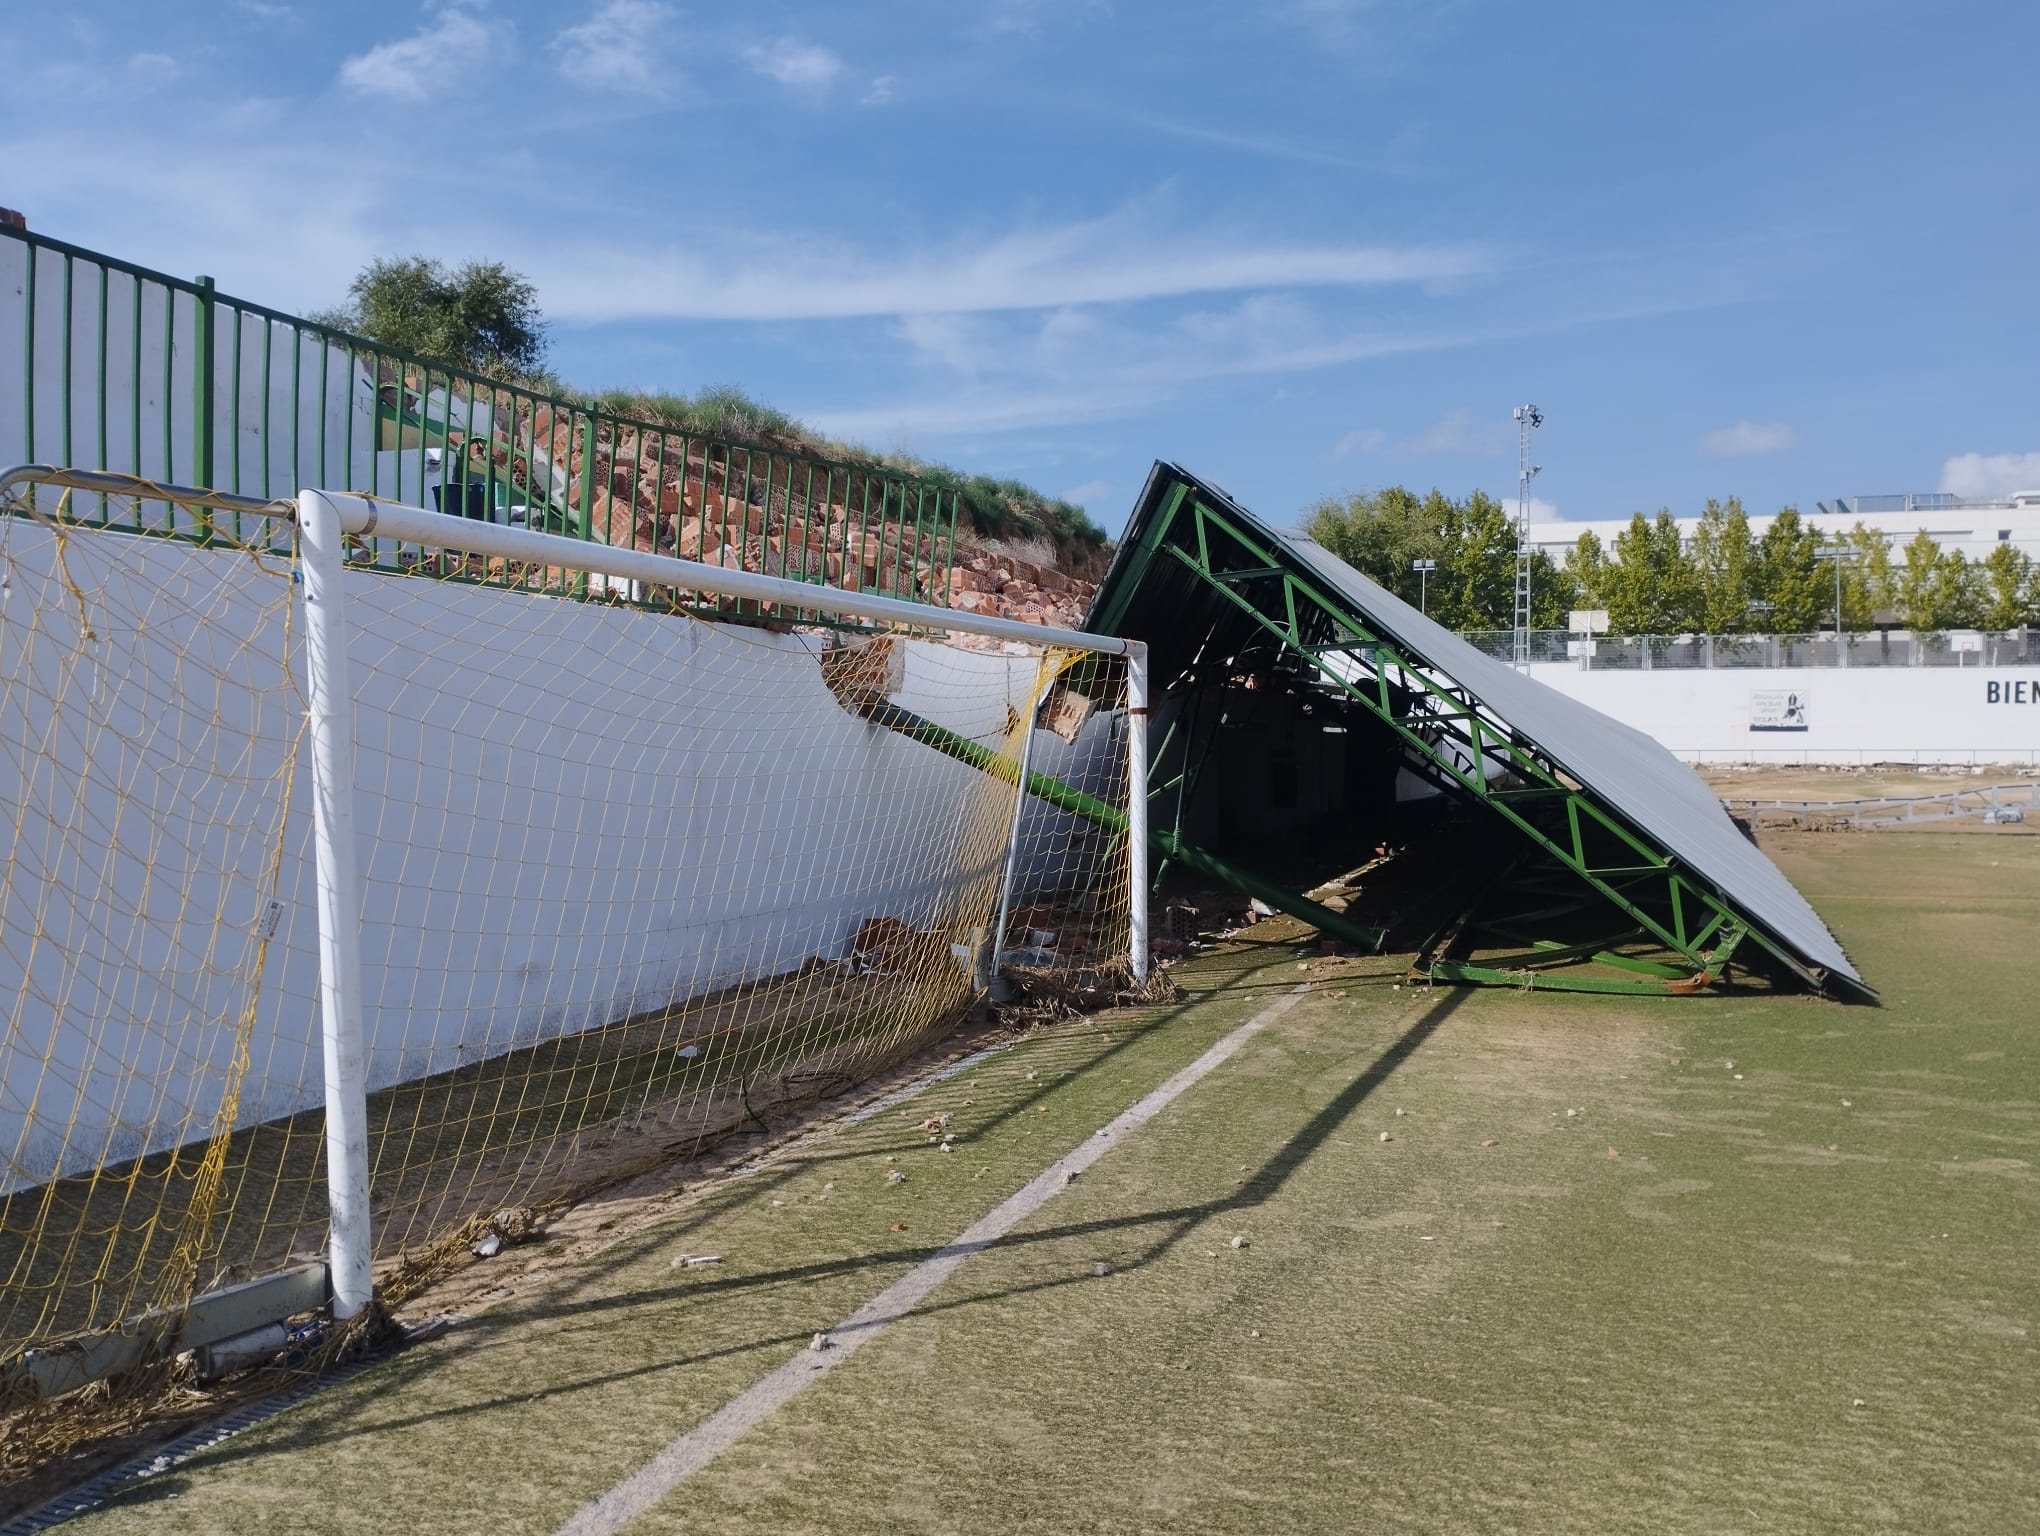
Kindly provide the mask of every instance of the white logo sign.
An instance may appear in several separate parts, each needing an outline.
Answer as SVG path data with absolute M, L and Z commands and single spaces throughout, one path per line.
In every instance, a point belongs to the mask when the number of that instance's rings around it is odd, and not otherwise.
M 1809 695 L 1804 691 L 1753 691 L 1750 697 L 1749 729 L 1753 732 L 1805 732 L 1809 729 L 1808 722 Z

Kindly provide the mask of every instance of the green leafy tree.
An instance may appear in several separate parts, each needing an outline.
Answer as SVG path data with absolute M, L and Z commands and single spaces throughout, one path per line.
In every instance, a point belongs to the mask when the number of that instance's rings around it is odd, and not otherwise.
M 2040 620 L 2040 569 L 2032 558 L 2010 543 L 1999 543 L 1974 569 L 1978 582 L 1982 627 L 2005 631 Z
M 1707 633 L 1716 635 L 1746 633 L 1750 626 L 1750 604 L 1756 596 L 1757 556 L 1746 513 L 1738 498 L 1731 497 L 1725 504 L 1708 499 L 1687 555 L 1697 599 L 1697 627 Z
M 1869 529 L 1859 520 L 1840 542 L 1854 552 L 1843 561 L 1841 624 L 1846 631 L 1865 631 L 1878 623 L 1878 614 L 1897 614 L 1903 623 L 1898 577 L 1893 568 L 1888 537 L 1881 532 Z
M 1675 634 L 1693 631 L 1699 605 L 1698 586 L 1677 525 L 1668 510 L 1661 510 L 1653 521 L 1635 513 L 1628 528 L 1616 538 L 1613 553 L 1616 560 L 1607 586 L 1611 631 L 1623 634 Z
M 1938 596 L 1936 574 L 1942 552 L 1938 544 L 1922 528 L 1902 551 L 1902 563 L 1896 574 L 1898 612 L 1903 626 L 1916 632 L 1939 629 L 1934 610 Z
M 1580 534 L 1574 545 L 1565 554 L 1562 573 L 1576 595 L 1578 606 L 1586 608 L 1607 608 L 1611 575 L 1611 567 L 1599 537 L 1590 530 Z
M 1513 627 L 1517 539 L 1512 518 L 1500 503 L 1478 491 L 1461 503 L 1434 493 L 1441 516 L 1444 553 L 1434 579 L 1434 613 L 1441 622 L 1462 630 L 1497 630 Z
M 1959 551 L 1945 551 L 1935 566 L 1932 607 L 1936 629 L 1974 629 L 1982 627 L 1987 609 L 1986 594 L 1980 568 Z
M 1815 553 L 1823 544 L 1818 530 L 1803 524 L 1795 507 L 1782 508 L 1757 544 L 1752 589 L 1753 600 L 1771 604 L 1764 627 L 1775 633 L 1809 633 L 1822 627 L 1829 577 Z
M 1379 584 L 1413 604 L 1419 601 L 1419 577 L 1409 569 L 1414 558 L 1440 559 L 1443 553 L 1442 516 L 1436 503 L 1444 498 L 1422 499 L 1400 486 L 1320 502 L 1309 511 L 1304 522 L 1305 531 L 1325 548 Z
M 492 377 L 527 379 L 542 376 L 546 350 L 545 324 L 532 282 L 498 262 L 468 262 L 454 269 L 420 255 L 373 260 L 352 280 L 346 307 L 315 318 L 400 350 Z
M 1561 565 L 1555 564 L 1541 550 L 1532 553 L 1531 627 L 1535 629 L 1561 629 L 1567 626 L 1571 610 L 1583 606 L 1578 589 Z M 1510 622 L 1513 626 L 1513 596 L 1512 592 Z

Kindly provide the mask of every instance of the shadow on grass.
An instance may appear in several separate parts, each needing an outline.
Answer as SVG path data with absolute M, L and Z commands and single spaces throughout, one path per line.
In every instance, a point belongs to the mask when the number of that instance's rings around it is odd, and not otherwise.
M 827 1279 L 867 1270 L 916 1265 L 939 1255 L 1017 1249 L 1070 1238 L 1161 1228 L 1131 1259 L 1115 1263 L 1115 1273 L 1135 1272 L 1166 1256 L 1194 1230 L 1213 1218 L 1252 1209 L 1272 1199 L 1347 1119 L 1435 1033 L 1468 997 L 1468 988 L 1441 989 L 1437 1000 L 1349 1084 L 1312 1116 L 1233 1192 L 1220 1199 L 1009 1234 L 983 1243 L 905 1246 L 863 1255 L 696 1283 L 686 1287 L 689 1299 Z M 795 1330 L 528 1391 L 507 1392 L 484 1401 L 450 1406 L 373 1424 L 368 1432 L 382 1434 L 552 1399 L 755 1352 L 771 1352 L 806 1341 L 812 1331 L 811 1319 Z M 594 1297 L 556 1297 L 547 1304 L 478 1320 L 463 1332 L 471 1336 L 553 1318 L 587 1318 L 671 1301 L 670 1287 Z M 297 1427 L 259 1446 L 226 1447 L 207 1458 L 217 1464 L 309 1449 L 351 1432 L 343 1422 L 350 1409 L 324 1415 L 306 1414 Z M 1094 1281 L 1088 1272 L 1011 1285 L 1003 1289 L 919 1305 L 912 1315 L 929 1316 Z M 1201 994 L 1134 1027 L 1135 1035 L 1092 1060 L 1092 1068 L 1191 1007 L 1236 992 L 1228 987 Z M 672 1243 L 673 1227 L 662 1223 L 655 1240 L 661 1247 Z M 1271 993 L 1289 990 L 1284 984 L 1242 990 Z

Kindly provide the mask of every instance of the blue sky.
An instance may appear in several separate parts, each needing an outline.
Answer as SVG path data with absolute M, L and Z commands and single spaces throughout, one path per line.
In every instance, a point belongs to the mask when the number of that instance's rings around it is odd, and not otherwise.
M 1486 4 L 1467 0 L 1267 0 L 1261 5 L 1011 0 L 707 7 L 671 0 L 76 1 L 15 11 L 0 39 L 6 77 L 26 87 L 0 126 L 0 204 L 23 208 L 34 228 L 290 310 L 330 305 L 365 259 L 388 253 L 503 259 L 538 281 L 559 372 L 578 385 L 687 390 L 731 382 L 832 432 L 1069 494 L 1116 534 L 1151 460 L 1175 457 L 1280 521 L 1318 496 L 1397 482 L 1514 494 L 1513 404 L 1542 407 L 1537 494 L 1563 517 L 1604 517 L 1738 493 L 1756 511 L 1850 492 L 2040 487 L 2040 108 L 2033 97 L 2040 5 L 1963 3 Z

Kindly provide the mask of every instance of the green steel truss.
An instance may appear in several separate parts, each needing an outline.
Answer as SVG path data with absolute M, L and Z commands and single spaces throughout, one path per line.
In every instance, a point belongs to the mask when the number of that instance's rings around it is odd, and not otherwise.
M 1714 984 L 1742 943 L 1752 939 L 1810 984 L 1819 983 L 1795 958 L 1783 952 L 1643 830 L 1612 813 L 1464 688 L 1363 623 L 1345 604 L 1284 560 L 1272 543 L 1204 502 L 1189 486 L 1177 484 L 1152 521 L 1094 627 L 1112 633 L 1136 588 L 1156 560 L 1176 561 L 1311 668 L 1324 685 L 1382 721 L 1408 751 L 1410 761 L 1442 787 L 1487 809 L 1611 904 L 1641 934 L 1678 957 L 1677 965 L 1658 965 L 1613 953 L 1607 940 L 1584 946 L 1534 940 L 1525 952 L 1478 965 L 1439 954 L 1423 972 L 1432 978 L 1601 991 L 1692 992 Z M 1627 973 L 1618 977 L 1569 976 L 1556 968 L 1568 963 L 1595 963 Z M 1490 782 L 1486 762 L 1507 768 L 1505 783 Z

